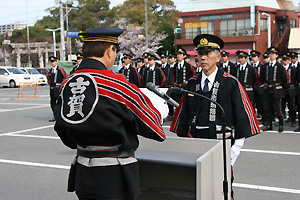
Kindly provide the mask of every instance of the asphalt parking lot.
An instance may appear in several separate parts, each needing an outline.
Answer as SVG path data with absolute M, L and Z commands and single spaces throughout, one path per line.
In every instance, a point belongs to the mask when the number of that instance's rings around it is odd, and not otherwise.
M 62 145 L 53 128 L 54 124 L 47 121 L 53 116 L 49 105 L 49 90 L 48 86 L 39 87 L 41 97 L 33 98 L 17 99 L 18 92 L 18 88 L 0 88 L 0 119 L 1 123 L 0 138 L 0 200 L 55 200 L 62 199 L 66 200 L 77 199 L 75 194 L 66 192 L 69 165 L 74 158 L 75 152 Z M 278 133 L 275 126 L 275 131 L 264 132 L 254 137 L 246 139 L 245 144 L 239 157 L 234 167 L 235 181 L 234 185 L 235 197 L 236 200 L 275 200 L 279 199 L 296 200 L 300 200 L 300 133 L 295 133 L 288 123 L 284 127 L 284 132 Z M 33 88 L 23 88 L 24 96 L 33 96 Z M 164 128 L 167 135 L 172 135 L 168 130 L 170 122 L 164 123 Z

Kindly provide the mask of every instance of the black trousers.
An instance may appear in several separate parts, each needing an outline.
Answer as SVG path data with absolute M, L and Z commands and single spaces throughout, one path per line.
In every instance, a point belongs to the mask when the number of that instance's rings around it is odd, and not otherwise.
M 54 87 L 56 88 L 50 89 L 50 103 L 51 109 L 54 113 L 54 109 L 56 105 L 59 95 L 59 87 Z
M 265 109 L 266 119 L 268 122 L 272 120 L 275 116 L 275 112 L 276 112 L 276 116 L 279 120 L 283 120 L 284 116 L 282 110 L 281 99 L 276 97 L 275 94 L 276 93 L 268 93 L 268 91 L 265 95 L 264 102 Z
M 282 98 L 282 110 L 285 115 L 285 113 L 286 103 L 288 106 L 289 113 L 289 117 L 293 123 L 294 121 L 295 123 L 296 116 L 296 112 L 295 97 L 292 97 L 288 95 L 287 94 L 283 100 Z

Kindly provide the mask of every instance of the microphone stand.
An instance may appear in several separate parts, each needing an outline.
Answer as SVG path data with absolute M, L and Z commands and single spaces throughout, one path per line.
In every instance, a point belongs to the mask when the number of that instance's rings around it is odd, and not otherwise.
M 226 129 L 225 112 L 223 107 L 217 102 L 201 94 L 187 90 L 186 90 L 182 88 L 176 87 L 171 88 L 177 90 L 187 93 L 190 93 L 194 95 L 199 96 L 209 101 L 214 103 L 215 104 L 221 109 L 222 113 L 222 122 L 221 122 L 222 127 L 221 131 L 223 139 L 223 156 L 224 172 L 223 189 L 224 196 L 224 200 L 228 200 L 228 188 L 227 173 L 226 150 L 226 136 L 225 138 Z

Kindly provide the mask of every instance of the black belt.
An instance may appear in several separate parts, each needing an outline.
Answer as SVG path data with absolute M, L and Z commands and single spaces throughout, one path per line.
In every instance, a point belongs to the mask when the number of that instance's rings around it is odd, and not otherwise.
M 77 149 L 77 155 L 84 157 L 91 158 L 108 157 L 120 158 L 129 157 L 135 157 L 135 155 L 134 150 L 89 150 Z

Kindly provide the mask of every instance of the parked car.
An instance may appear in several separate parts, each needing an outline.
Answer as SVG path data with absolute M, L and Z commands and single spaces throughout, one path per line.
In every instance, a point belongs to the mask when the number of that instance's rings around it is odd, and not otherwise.
M 44 85 L 48 84 L 47 78 L 46 76 L 38 72 L 37 69 L 30 67 L 26 67 L 24 68 L 18 68 L 21 70 L 25 72 L 25 73 L 30 75 L 34 83 L 35 82 L 39 84 L 37 85 Z
M 2 86 L 15 87 L 19 86 L 20 83 L 28 83 L 33 82 L 33 81 L 30 76 L 21 70 L 15 67 L 1 66 L 0 67 L 0 85 Z
M 50 68 L 35 68 L 40 74 L 47 75 L 48 71 L 49 73 Z

